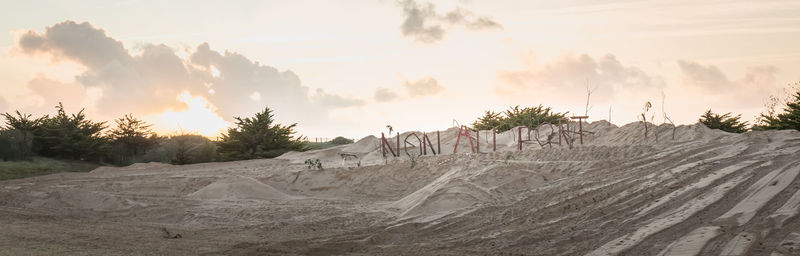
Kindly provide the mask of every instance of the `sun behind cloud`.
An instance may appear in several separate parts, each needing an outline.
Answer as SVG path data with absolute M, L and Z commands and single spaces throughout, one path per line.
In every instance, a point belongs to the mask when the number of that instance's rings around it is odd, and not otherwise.
M 216 111 L 216 107 L 201 96 L 193 96 L 188 92 L 185 91 L 177 97 L 179 101 L 186 104 L 187 108 L 182 111 L 176 111 L 172 109 L 168 109 L 162 113 L 143 118 L 153 124 L 153 129 L 160 134 L 169 134 L 177 132 L 180 133 L 196 133 L 211 138 L 216 138 L 229 127 L 232 126 L 230 122 L 224 120 Z

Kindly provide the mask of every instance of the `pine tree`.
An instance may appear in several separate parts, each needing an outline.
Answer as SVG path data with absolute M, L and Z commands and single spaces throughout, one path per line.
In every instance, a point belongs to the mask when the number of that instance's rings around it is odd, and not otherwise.
M 87 119 L 83 109 L 77 113 L 70 115 L 66 114 L 63 106 L 60 102 L 56 107 L 57 111 L 57 115 L 43 120 L 41 127 L 36 133 L 35 143 L 41 147 L 40 154 L 44 156 L 67 158 L 79 160 L 99 160 L 108 155 L 110 146 L 107 139 L 100 134 L 106 127 L 105 122 L 93 122 Z
M 755 130 L 763 130 L 778 129 L 776 130 L 791 129 L 800 130 L 800 90 L 796 90 L 793 96 L 794 100 L 786 103 L 783 109 L 784 112 L 776 115 L 772 113 L 759 115 L 761 118 L 759 123 L 752 128 Z
M 490 111 L 486 111 L 484 116 L 478 118 L 473 124 L 473 129 L 484 130 L 488 130 L 494 128 L 499 132 L 507 131 L 514 127 L 521 126 L 527 126 L 535 129 L 539 124 L 547 122 L 552 123 L 558 123 L 558 120 L 563 119 L 566 113 L 562 113 L 552 112 L 551 108 L 540 105 L 536 107 L 530 107 L 520 108 L 520 106 L 514 106 L 503 112 L 497 113 Z
M 502 113 L 498 113 L 491 111 L 485 111 L 485 114 L 473 123 L 473 128 L 477 130 L 490 130 L 502 126 L 504 122 L 504 118 Z
M 4 160 L 26 160 L 31 158 L 35 151 L 33 143 L 36 131 L 40 130 L 43 121 L 47 119 L 47 116 L 34 119 L 31 114 L 24 114 L 19 111 L 15 111 L 16 116 L 6 113 L 2 114 L 6 120 L 6 124 L 0 132 L 2 152 L 0 154 Z
M 285 126 L 278 124 L 273 124 L 274 120 L 274 115 L 268 107 L 262 112 L 257 113 L 254 117 L 248 118 L 235 117 L 236 121 L 236 127 L 229 128 L 226 134 L 223 134 L 218 142 L 218 152 L 222 160 L 232 160 L 275 157 L 291 150 L 302 150 L 305 145 L 301 137 L 294 138 L 296 123 Z
M 131 114 L 128 114 L 123 117 L 115 120 L 116 126 L 109 134 L 110 139 L 115 143 L 115 157 L 119 163 L 123 163 L 131 161 L 133 157 L 144 154 L 158 143 L 159 139 L 155 133 L 150 129 L 151 125 L 143 121 L 136 118 Z
M 701 117 L 698 121 L 706 126 L 711 129 L 719 129 L 727 132 L 736 133 L 742 133 L 747 131 L 747 122 L 740 122 L 741 114 L 735 116 L 731 116 L 731 113 L 728 113 L 721 115 L 713 113 L 711 110 L 707 110 Z

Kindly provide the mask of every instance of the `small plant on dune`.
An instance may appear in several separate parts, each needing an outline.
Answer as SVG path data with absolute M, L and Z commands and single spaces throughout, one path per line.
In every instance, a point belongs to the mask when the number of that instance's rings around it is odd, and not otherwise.
M 508 164 L 509 160 L 512 160 L 514 158 L 512 152 L 511 154 L 510 152 L 506 154 L 505 159 L 505 163 Z
M 319 170 L 323 170 L 322 161 L 321 163 L 320 159 L 316 159 L 312 160 L 313 159 L 308 159 L 306 160 L 305 161 L 305 165 L 306 163 L 308 169 L 313 169 L 315 168 Z
M 664 92 L 662 90 L 661 96 L 662 94 L 662 114 L 664 119 L 663 124 L 667 123 L 668 121 L 672 126 L 672 140 L 676 139 L 675 138 L 675 132 L 676 128 L 674 122 L 670 119 L 666 113 L 664 106 L 665 104 L 665 98 L 666 96 Z
M 646 102 L 643 108 L 643 113 L 640 114 L 640 119 L 643 123 L 644 124 L 645 132 L 644 134 L 646 139 L 648 134 L 648 129 L 646 115 L 652 106 L 652 105 L 649 101 L 647 102 Z
M 411 169 L 413 169 L 417 164 L 417 157 L 413 155 L 409 155 L 411 162 Z

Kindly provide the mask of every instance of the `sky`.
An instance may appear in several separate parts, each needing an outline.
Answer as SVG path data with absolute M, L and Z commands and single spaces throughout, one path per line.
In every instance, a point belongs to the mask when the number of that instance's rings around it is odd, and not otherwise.
M 548 106 L 558 112 L 590 116 L 589 121 L 608 120 L 620 126 L 637 120 L 647 101 L 654 107 L 646 114 L 657 123 L 664 122 L 663 113 L 677 124 L 693 124 L 706 109 L 721 113 L 732 112 L 751 122 L 763 110 L 766 100 L 800 78 L 800 1 L 626 1 L 571 0 L 567 1 L 454 0 L 238 1 L 3 1 L 0 17 L 0 61 L 0 113 L 17 110 L 38 115 L 55 113 L 54 106 L 62 102 L 69 113 L 83 109 L 91 119 L 110 122 L 130 112 L 151 124 L 161 134 L 189 132 L 215 137 L 235 122 L 234 116 L 246 117 L 270 107 L 281 124 L 297 123 L 297 132 L 309 138 L 343 136 L 356 139 L 385 131 L 388 124 L 398 131 L 447 129 L 457 123 L 470 124 L 486 110 L 501 111 L 511 106 Z M 587 112 L 587 91 L 591 91 Z

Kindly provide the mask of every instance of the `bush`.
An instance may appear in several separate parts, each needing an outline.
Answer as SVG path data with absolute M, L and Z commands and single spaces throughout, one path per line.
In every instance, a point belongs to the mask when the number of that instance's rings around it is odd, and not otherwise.
M 121 118 L 115 120 L 116 126 L 109 134 L 109 139 L 113 142 L 112 161 L 121 165 L 125 165 L 133 163 L 137 156 L 143 155 L 158 144 L 161 139 L 150 129 L 151 125 L 134 117 L 131 113 Z
M 774 109 L 769 109 L 766 114 L 762 113 L 757 124 L 753 126 L 753 130 L 766 130 L 775 129 L 779 130 L 786 129 L 791 129 L 800 130 L 800 87 L 793 87 L 794 91 L 793 95 L 785 100 L 787 102 L 777 102 L 777 104 L 785 105 L 782 113 L 775 113 Z
M 345 138 L 341 136 L 338 136 L 331 140 L 329 143 L 333 145 L 343 145 L 350 144 L 354 143 L 354 140 Z
M 32 149 L 33 147 L 33 139 L 34 137 L 32 132 L 15 129 L 11 130 L 0 130 L 0 158 L 3 161 L 9 161 L 30 160 L 33 155 Z
M 735 116 L 731 116 L 731 113 L 728 113 L 721 115 L 716 114 L 709 110 L 703 114 L 699 120 L 700 123 L 702 123 L 711 129 L 719 129 L 727 132 L 736 133 L 742 133 L 747 131 L 747 122 L 740 122 L 741 114 Z
M 105 122 L 92 122 L 86 118 L 82 108 L 78 113 L 70 115 L 66 114 L 63 106 L 60 102 L 56 107 L 57 111 L 57 115 L 52 117 L 47 117 L 42 121 L 41 128 L 36 130 L 36 134 L 34 142 L 40 149 L 39 154 L 43 156 L 65 158 L 79 160 L 101 160 L 105 157 L 109 156 L 110 148 L 109 140 L 100 134 L 106 127 Z
M 536 107 L 529 107 L 521 108 L 518 106 L 511 107 L 507 110 L 501 113 L 497 113 L 490 111 L 486 111 L 484 116 L 478 118 L 473 124 L 473 128 L 477 130 L 489 130 L 496 128 L 498 132 L 503 132 L 509 130 L 514 127 L 521 126 L 527 126 L 535 129 L 539 124 L 547 122 L 552 123 L 558 123 L 558 120 L 565 118 L 566 113 L 551 112 L 551 108 L 540 105 Z
M 219 147 L 218 150 L 220 158 L 224 161 L 276 157 L 286 152 L 293 150 L 302 150 L 306 144 L 301 137 L 294 138 L 296 123 L 285 126 L 278 124 L 273 124 L 274 120 L 274 115 L 268 107 L 262 112 L 257 113 L 254 117 L 248 118 L 235 117 L 236 121 L 236 127 L 228 129 L 227 134 L 223 134 L 217 143 Z
M 4 161 L 13 160 L 29 160 L 34 154 L 34 144 L 35 132 L 39 131 L 43 122 L 47 117 L 43 117 L 35 119 L 29 114 L 23 114 L 19 111 L 16 111 L 16 116 L 6 113 L 2 114 L 5 119 L 5 126 L 0 129 L 0 156 Z

